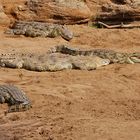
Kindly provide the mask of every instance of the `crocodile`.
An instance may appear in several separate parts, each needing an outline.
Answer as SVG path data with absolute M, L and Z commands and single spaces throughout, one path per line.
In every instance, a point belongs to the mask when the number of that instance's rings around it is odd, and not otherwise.
M 39 55 L 35 55 L 29 58 L 26 58 L 26 57 L 22 60 L 24 61 L 23 68 L 28 70 L 35 71 L 53 71 L 51 72 L 55 71 L 58 71 L 66 69 L 72 69 L 71 58 L 69 56 L 65 55 L 62 56 L 58 54 L 51 54 L 45 55 L 47 54 L 43 54 Z
M 97 56 L 72 56 L 72 62 L 71 60 L 73 67 L 73 69 L 86 70 L 94 70 L 99 68 L 100 67 L 108 65 L 110 62 L 110 60 L 108 59 L 103 59 Z
M 23 35 L 29 37 L 49 37 L 53 38 L 59 36 L 60 36 L 64 39 L 68 41 L 70 41 L 73 37 L 73 33 L 69 30 L 68 29 L 65 25 L 61 25 L 49 23 L 37 22 L 33 21 L 29 22 L 25 21 L 17 21 L 12 25 L 11 29 L 6 30 L 5 32 L 6 34 L 19 35 Z
M 31 109 L 31 103 L 29 99 L 28 99 L 26 95 L 22 90 L 17 87 L 13 85 L 7 84 L 3 85 L 0 85 L 0 103 L 3 104 L 3 103 L 7 103 L 9 108 L 8 111 L 4 112 L 6 113 L 17 112 L 21 111 L 25 111 L 29 109 L 30 107 Z
M 75 69 L 86 70 L 90 70 L 97 69 L 99 67 L 104 66 L 109 64 L 111 62 L 107 59 L 103 59 L 99 57 L 94 56 L 92 57 L 78 56 L 62 55 L 56 53 L 54 54 L 50 54 L 46 55 L 44 54 L 35 58 L 29 59 L 24 60 L 24 68 L 29 69 L 27 70 L 44 71 L 58 71 L 66 69 Z
M 109 64 L 111 62 L 107 59 L 103 59 L 99 57 L 95 56 L 75 56 L 67 55 L 56 53 L 32 54 L 28 54 L 16 53 L 14 54 L 0 55 L 0 65 L 1 67 L 18 68 L 22 68 L 27 70 L 36 71 L 58 71 L 66 69 L 72 69 L 91 70 L 96 69 L 99 67 L 104 66 Z
M 75 56 L 81 55 L 79 56 L 97 56 L 103 59 L 109 59 L 110 61 L 110 63 L 121 63 L 121 64 L 125 63 L 132 64 L 136 63 L 140 63 L 140 52 L 128 53 L 121 52 L 117 52 L 113 50 L 105 49 L 99 49 L 87 50 L 83 50 L 75 48 L 70 47 L 66 45 L 58 45 L 54 47 L 53 47 L 48 51 L 51 53 L 58 53 L 67 54 Z

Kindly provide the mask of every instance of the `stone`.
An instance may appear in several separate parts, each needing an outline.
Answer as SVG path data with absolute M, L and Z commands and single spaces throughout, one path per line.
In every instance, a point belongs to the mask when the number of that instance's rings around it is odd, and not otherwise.
M 140 6 L 139 8 L 140 3 L 140 2 L 139 2 L 135 0 L 112 0 L 112 3 L 103 4 L 101 8 L 103 10 L 100 13 L 99 12 L 96 20 L 99 21 L 101 21 L 112 24 L 112 23 L 115 24 L 120 24 L 122 22 L 126 23 L 128 22 L 139 21 L 140 19 Z
M 3 6 L 2 6 L 0 2 L 0 26 L 8 26 L 10 23 L 10 19 L 9 18 L 4 12 Z
M 84 1 L 78 0 L 39 0 L 30 0 L 26 2 L 25 5 L 17 5 L 13 10 L 14 15 L 15 13 L 15 17 L 21 20 L 25 20 L 29 21 L 34 20 L 34 21 L 51 22 L 61 24 L 69 24 L 82 23 L 86 22 L 90 19 L 91 15 L 90 9 L 88 7 Z M 27 8 L 24 8 L 25 7 Z

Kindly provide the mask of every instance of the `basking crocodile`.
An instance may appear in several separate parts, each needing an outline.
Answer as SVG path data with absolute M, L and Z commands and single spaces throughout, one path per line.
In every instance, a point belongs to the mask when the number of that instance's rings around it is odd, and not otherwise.
M 31 106 L 31 105 L 30 101 L 22 90 L 13 85 L 0 85 L 0 102 L 1 104 L 6 103 L 8 104 L 9 108 L 7 112 L 5 113 L 15 112 L 28 110 Z
M 75 56 L 79 55 L 82 56 L 82 55 L 85 56 L 97 56 L 103 59 L 109 59 L 110 61 L 110 63 L 130 63 L 128 64 L 140 63 L 140 52 L 128 53 L 117 52 L 112 50 L 101 49 L 87 50 L 82 50 L 70 47 L 66 45 L 59 45 L 54 47 L 53 47 L 49 50 L 51 54 L 52 53 L 58 53 L 67 54 Z
M 28 54 L 17 53 L 13 54 L 6 54 L 0 55 L 0 66 L 2 67 L 17 68 L 21 68 L 34 71 L 58 71 L 66 69 L 79 69 L 90 70 L 95 69 L 102 66 L 108 65 L 111 62 L 107 59 L 103 59 L 97 56 L 75 56 L 67 55 L 56 53 L 47 53 L 39 55 L 37 54 Z
M 29 53 L 24 54 L 20 53 L 10 54 L 1 54 L 0 57 L 0 66 L 4 67 L 15 68 L 21 68 L 34 71 L 57 71 L 67 69 L 78 69 L 91 70 L 96 69 L 99 67 L 107 65 L 111 63 L 130 63 L 128 64 L 140 63 L 140 53 L 124 53 L 113 51 L 114 50 L 97 49 L 86 51 L 88 50 L 82 50 L 69 47 L 64 45 L 59 45 L 61 46 L 56 46 L 50 49 L 50 51 L 46 53 L 42 54 L 27 54 Z
M 8 34 L 19 35 L 24 35 L 30 37 L 39 37 L 37 36 L 44 37 L 49 37 L 53 38 L 59 36 L 59 35 L 63 38 L 68 41 L 72 39 L 73 37 L 73 33 L 69 30 L 68 30 L 66 26 L 55 24 L 49 23 L 37 22 L 31 21 L 33 22 L 21 21 L 16 21 L 13 25 L 11 29 L 9 29 L 4 33 Z
M 93 70 L 98 68 L 104 66 L 108 65 L 110 62 L 110 60 L 108 59 L 103 59 L 97 56 L 70 56 L 72 57 L 72 61 L 73 69 L 88 70 Z

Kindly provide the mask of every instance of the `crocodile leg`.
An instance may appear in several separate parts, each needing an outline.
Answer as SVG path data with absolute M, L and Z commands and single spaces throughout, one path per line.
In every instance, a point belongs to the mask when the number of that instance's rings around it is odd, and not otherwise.
M 19 112 L 20 106 L 20 104 L 16 105 L 13 105 L 9 106 L 9 108 L 7 112 L 8 113 L 15 112 Z
M 9 104 L 9 108 L 7 112 L 5 112 L 5 114 L 15 112 L 20 112 L 25 111 L 30 109 L 32 107 L 28 104 L 24 104 L 20 103 L 22 104 L 11 105 L 11 107 Z

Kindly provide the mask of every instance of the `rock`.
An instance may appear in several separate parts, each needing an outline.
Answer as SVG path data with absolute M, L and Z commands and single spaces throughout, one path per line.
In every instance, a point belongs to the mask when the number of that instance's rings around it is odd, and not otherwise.
M 37 21 L 50 22 L 62 24 L 67 24 L 82 23 L 86 22 L 90 19 L 91 15 L 91 14 L 90 10 L 84 1 L 78 0 L 39 0 L 30 0 L 26 2 L 25 5 L 19 5 L 13 9 L 13 12 L 16 18 L 22 20 L 28 20 L 28 21 L 32 20 Z
M 118 21 L 119 23 L 123 21 L 132 21 L 136 20 L 139 21 L 140 19 L 140 1 L 138 0 L 86 0 L 13 0 L 15 1 L 8 0 L 5 0 L 1 1 L 3 6 L 4 6 L 5 13 L 10 17 L 10 19 L 16 20 L 37 21 L 47 22 L 61 24 L 70 24 L 83 23 L 88 22 L 91 18 L 93 21 L 97 20 L 104 21 L 108 22 L 109 21 L 112 23 Z
M 96 20 L 100 21 L 104 21 L 105 22 L 117 24 L 118 23 L 120 24 L 122 22 L 128 22 L 139 21 L 140 19 L 140 9 L 138 5 L 140 4 L 140 2 L 139 2 L 135 0 L 130 1 L 128 0 L 111 0 L 114 2 L 112 3 L 105 4 L 102 6 L 102 10 L 99 14 L 98 12 L 98 16 Z
M 0 3 L 0 26 L 8 26 L 10 24 L 10 20 L 6 14 L 4 12 L 3 7 Z

